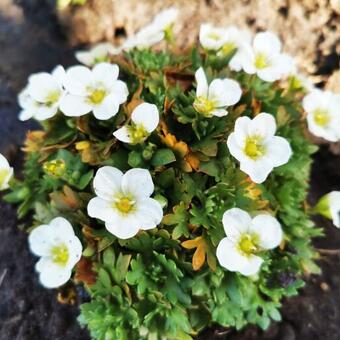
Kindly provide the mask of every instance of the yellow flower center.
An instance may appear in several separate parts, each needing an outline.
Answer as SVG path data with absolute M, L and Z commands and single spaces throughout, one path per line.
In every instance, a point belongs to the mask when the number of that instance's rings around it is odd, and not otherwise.
M 316 109 L 313 113 L 314 120 L 316 124 L 322 127 L 327 126 L 330 121 L 330 116 L 327 110 L 320 109 Z
M 46 161 L 43 165 L 43 170 L 48 174 L 52 176 L 59 177 L 60 177 L 65 173 L 66 165 L 64 161 L 62 160 L 56 159 L 58 160 L 54 160 L 47 162 Z
M 63 245 L 53 247 L 51 250 L 51 254 L 52 260 L 55 264 L 65 267 L 67 264 L 69 257 L 69 253 L 68 249 L 65 244 L 61 244 Z
M 46 100 L 46 104 L 48 105 L 52 105 L 56 103 L 59 99 L 60 97 L 60 93 L 61 95 L 60 91 L 52 91 L 47 95 Z
M 262 140 L 262 138 L 257 136 L 253 136 L 251 137 L 247 137 L 246 140 L 244 149 L 244 153 L 249 157 L 255 160 L 256 159 L 257 159 L 265 154 L 265 147 L 261 144 Z
M 233 51 L 237 48 L 236 44 L 235 44 L 231 42 L 224 44 L 221 49 L 222 54 L 227 55 Z
M 196 98 L 193 105 L 196 110 L 200 113 L 205 115 L 206 116 L 211 116 L 211 112 L 216 108 L 216 104 L 215 101 L 201 96 Z
M 114 207 L 121 213 L 123 214 L 127 214 L 131 212 L 134 207 L 135 202 L 128 196 L 123 196 L 118 198 L 117 198 L 114 203 Z
M 6 180 L 9 174 L 9 170 L 7 169 L 0 169 L 0 190 L 4 185 Z
M 208 38 L 213 39 L 211 40 L 219 41 L 217 40 L 221 39 L 221 35 L 217 34 L 219 33 L 212 32 L 208 34 Z
M 258 249 L 258 247 L 256 245 L 258 240 L 257 239 L 256 235 L 244 234 L 241 238 L 238 245 L 240 251 L 246 255 L 250 255 L 257 251 Z
M 149 134 L 147 130 L 144 128 L 143 124 L 137 124 L 139 125 L 133 124 L 129 127 L 129 131 L 131 139 L 133 144 L 135 144 L 139 143 L 143 141 L 147 138 Z
M 106 91 L 102 89 L 97 89 L 92 92 L 91 93 L 88 98 L 91 103 L 94 104 L 100 104 L 102 102 L 106 95 Z
M 270 66 L 270 61 L 269 63 L 268 59 L 264 53 L 258 53 L 255 58 L 255 67 L 258 69 L 263 69 L 269 66 Z

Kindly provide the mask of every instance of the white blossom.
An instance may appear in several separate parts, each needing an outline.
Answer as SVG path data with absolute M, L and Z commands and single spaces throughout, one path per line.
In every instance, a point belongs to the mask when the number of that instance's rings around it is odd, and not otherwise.
M 251 180 L 257 183 L 261 183 L 265 181 L 267 177 L 274 167 L 280 166 L 288 162 L 292 154 L 291 148 L 287 140 L 282 137 L 275 136 L 276 128 L 276 123 L 274 117 L 267 113 L 260 113 L 252 120 L 248 117 L 241 117 L 236 120 L 234 132 L 229 135 L 227 143 L 230 152 L 240 163 L 240 169 L 250 176 Z
M 117 65 L 108 63 L 100 63 L 95 65 L 92 70 L 84 66 L 75 66 L 71 67 L 67 70 L 63 84 L 67 92 L 60 102 L 60 110 L 67 116 L 81 116 L 89 113 L 92 111 L 95 117 L 100 120 L 106 120 L 111 118 L 117 114 L 120 105 L 127 100 L 128 92 L 126 84 L 122 81 L 118 80 L 119 68 Z
M 137 106 L 133 111 L 131 115 L 131 123 L 124 126 L 114 132 L 113 135 L 119 140 L 125 143 L 136 144 L 142 142 L 157 128 L 159 121 L 159 113 L 156 105 L 147 103 L 142 103 Z
M 314 212 L 316 212 L 322 215 L 327 218 L 332 220 L 333 224 L 338 228 L 340 228 L 340 191 L 332 191 L 321 198 L 317 204 L 314 209 Z
M 340 141 L 340 95 L 334 93 L 329 91 L 322 91 L 316 89 L 304 97 L 303 102 L 303 107 L 307 114 L 307 119 L 308 127 L 312 134 L 332 142 Z
M 214 79 L 209 85 L 205 74 L 203 68 L 199 68 L 195 74 L 197 84 L 196 93 L 196 98 L 193 104 L 194 108 L 200 113 L 208 117 L 215 116 L 221 117 L 228 114 L 227 107 L 236 104 L 240 99 L 242 94 L 242 90 L 238 82 L 234 80 L 226 78 L 222 79 Z
M 255 35 L 252 45 L 248 44 L 244 44 L 237 52 L 230 62 L 229 65 L 232 70 L 239 71 L 243 68 L 243 71 L 249 74 L 257 74 L 258 77 L 265 81 L 272 82 L 280 79 L 286 76 L 290 73 L 294 66 L 293 58 L 281 51 L 281 43 L 278 37 L 274 33 L 266 31 Z
M 88 212 L 89 216 L 99 219 L 105 222 L 106 229 L 120 239 L 127 239 L 136 235 L 140 229 L 145 230 L 153 229 L 161 222 L 163 215 L 163 211 L 159 202 L 154 199 L 150 198 L 154 190 L 154 186 L 149 170 L 137 168 L 131 169 L 124 174 L 118 169 L 110 166 L 104 166 L 97 171 L 93 184 L 97 197 L 91 199 L 88 205 Z
M 96 45 L 89 50 L 85 51 L 77 51 L 75 54 L 76 59 L 83 64 L 87 66 L 93 66 L 98 63 L 102 62 L 106 62 L 110 56 L 111 55 L 119 54 L 120 52 L 120 48 L 116 48 L 110 43 L 104 42 L 106 43 L 100 43 Z
M 36 270 L 39 274 L 41 284 L 47 288 L 56 288 L 66 283 L 71 277 L 73 267 L 80 260 L 82 252 L 82 246 L 80 241 L 77 236 L 75 236 L 72 226 L 65 218 L 57 217 L 48 224 L 39 226 L 32 231 L 29 236 L 29 245 L 31 250 L 35 255 L 40 256 L 40 260 L 36 264 Z
M 6 158 L 1 154 L 0 155 L 0 191 L 3 190 L 5 190 L 9 188 L 9 182 L 13 175 L 13 168 L 11 167 L 10 166 Z
M 64 95 L 64 91 L 62 85 L 65 74 L 64 68 L 59 65 L 53 70 L 51 74 L 46 72 L 42 72 L 31 75 L 28 80 L 28 84 L 20 94 L 19 93 L 18 100 L 19 104 L 22 109 L 19 115 L 19 119 L 23 121 L 33 118 L 42 121 L 53 117 L 58 111 L 60 103 Z
M 223 225 L 226 237 L 221 240 L 216 251 L 217 258 L 221 266 L 232 272 L 238 272 L 246 276 L 255 275 L 259 270 L 264 260 L 257 254 L 265 250 L 276 248 L 282 241 L 283 235 L 280 223 L 274 217 L 265 214 L 261 214 L 251 219 L 248 213 L 238 208 L 233 208 L 224 212 L 223 219 Z

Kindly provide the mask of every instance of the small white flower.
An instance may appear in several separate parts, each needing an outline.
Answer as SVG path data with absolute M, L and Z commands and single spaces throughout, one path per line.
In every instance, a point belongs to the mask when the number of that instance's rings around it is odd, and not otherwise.
M 230 26 L 226 28 L 220 28 L 214 27 L 209 24 L 202 24 L 200 28 L 199 38 L 200 42 L 203 47 L 208 50 L 218 51 L 218 55 L 225 55 L 243 46 L 244 43 L 250 43 L 251 37 L 250 32 L 246 30 L 242 30 L 234 26 Z
M 252 219 L 248 213 L 238 208 L 233 208 L 225 212 L 223 216 L 223 226 L 227 237 L 223 238 L 218 245 L 216 255 L 221 266 L 232 272 L 238 272 L 246 276 L 255 275 L 260 269 L 263 259 L 256 254 L 264 250 L 273 249 L 277 247 L 282 241 L 283 235 L 280 223 L 273 217 L 269 215 L 263 214 L 258 215 Z
M 163 216 L 163 212 L 160 204 L 155 199 L 149 198 L 154 190 L 154 186 L 149 170 L 137 168 L 131 169 L 124 174 L 118 169 L 110 166 L 104 166 L 97 171 L 93 184 L 97 197 L 91 199 L 88 205 L 88 212 L 89 216 L 100 219 L 105 222 L 107 230 L 120 239 L 127 239 L 136 235 L 140 229 L 147 230 L 155 228 L 161 221 Z
M 281 43 L 278 37 L 274 33 L 268 32 L 260 32 L 254 37 L 253 44 L 244 44 L 242 48 L 237 52 L 230 62 L 229 65 L 232 70 L 239 71 L 242 69 L 249 74 L 257 74 L 258 77 L 265 81 L 272 82 L 280 79 L 289 74 L 294 66 L 293 58 L 288 55 L 281 52 Z
M 5 190 L 9 188 L 9 182 L 11 178 L 13 175 L 13 168 L 11 167 L 10 166 L 6 158 L 1 154 L 0 155 L 0 191 L 3 190 Z
M 331 217 L 333 221 L 333 224 L 338 228 L 340 228 L 340 192 L 338 191 L 332 191 L 326 196 L 328 196 L 329 206 Z
M 74 66 L 69 68 L 66 73 L 63 85 L 67 91 L 66 95 L 62 99 L 60 105 L 60 110 L 67 116 L 81 116 L 87 114 L 92 111 L 95 117 L 100 120 L 106 120 L 111 118 L 117 114 L 120 105 L 126 101 L 128 94 L 128 90 L 126 85 L 123 81 L 118 80 L 119 68 L 117 65 L 106 63 L 99 63 L 91 70 L 84 66 Z
M 63 98 L 64 92 L 62 85 L 65 74 L 64 68 L 59 65 L 50 73 L 43 72 L 31 75 L 28 80 L 28 84 L 23 91 L 19 94 L 18 99 L 19 105 L 21 106 L 22 110 L 19 115 L 19 119 L 23 121 L 33 118 L 41 121 L 53 117 L 58 111 L 61 99 Z
M 130 125 L 126 125 L 119 129 L 112 134 L 119 140 L 125 143 L 136 144 L 142 142 L 157 128 L 159 121 L 159 113 L 156 105 L 147 103 L 142 103 L 137 106 L 133 111 L 131 115 L 131 119 L 132 123 Z
M 93 66 L 98 63 L 108 61 L 108 57 L 111 55 L 119 54 L 120 53 L 120 49 L 119 48 L 115 48 L 111 43 L 99 43 L 87 51 L 77 51 L 75 54 L 76 59 L 83 64 L 87 66 Z
M 260 183 L 264 182 L 269 174 L 274 168 L 282 165 L 288 162 L 292 154 L 291 148 L 287 140 L 282 137 L 275 136 L 276 128 L 276 123 L 274 117 L 267 113 L 260 113 L 252 120 L 248 117 L 241 117 L 236 120 L 234 132 L 229 135 L 227 143 L 230 152 L 240 163 L 240 169 L 250 176 L 251 180 L 256 183 Z
M 307 121 L 309 130 L 315 135 L 323 138 L 329 141 L 334 142 L 340 140 L 340 95 L 328 91 L 314 90 L 303 98 L 303 107 L 307 114 Z
M 176 20 L 178 16 L 178 9 L 172 7 L 167 9 L 160 12 L 154 19 L 150 24 L 142 28 L 133 36 L 126 40 L 122 47 L 123 50 L 129 50 L 135 48 L 143 49 L 148 48 L 158 43 L 164 39 L 164 37 L 171 39 L 172 31 L 172 27 Z
M 73 267 L 80 260 L 82 252 L 82 246 L 80 241 L 75 235 L 71 224 L 65 219 L 61 217 L 57 217 L 51 221 L 48 225 L 42 225 L 34 229 L 29 236 L 29 245 L 32 252 L 36 255 L 41 257 L 39 261 L 36 264 L 36 270 L 40 275 L 40 283 L 47 288 L 56 288 L 66 283 L 71 277 Z
M 208 85 L 207 79 L 205 74 L 203 68 L 199 68 L 195 74 L 197 84 L 196 93 L 196 98 L 193 104 L 194 108 L 200 113 L 208 117 L 215 116 L 221 117 L 228 114 L 226 107 L 236 104 L 240 99 L 242 94 L 242 90 L 238 82 L 234 80 L 226 78 L 222 79 L 215 79 Z

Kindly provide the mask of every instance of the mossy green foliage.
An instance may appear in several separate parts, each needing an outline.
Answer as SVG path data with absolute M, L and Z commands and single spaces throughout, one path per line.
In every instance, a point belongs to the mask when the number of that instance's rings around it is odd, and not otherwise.
M 303 274 L 319 271 L 314 262 L 316 255 L 311 243 L 311 238 L 322 234 L 311 222 L 305 201 L 309 183 L 311 155 L 316 149 L 305 137 L 301 105 L 302 90 L 286 88 L 279 83 L 268 83 L 242 72 L 234 73 L 227 68 L 230 55 L 222 59 L 202 54 L 194 48 L 190 55 L 179 57 L 168 52 L 132 51 L 111 61 L 120 65 L 121 76 L 128 85 L 130 95 L 127 103 L 121 107 L 119 114 L 107 121 L 98 121 L 91 115 L 71 119 L 60 114 L 44 123 L 43 132 L 30 132 L 26 142 L 26 159 L 23 180 L 15 182 L 12 192 L 6 196 L 8 201 L 18 203 L 20 218 L 33 211 L 34 225 L 50 222 L 53 217 L 63 216 L 72 223 L 85 248 L 84 255 L 95 273 L 96 283 L 92 285 L 86 278 L 90 273 L 76 271 L 76 279 L 83 282 L 91 297 L 91 301 L 81 306 L 80 323 L 88 327 L 93 338 L 101 340 L 150 339 L 189 339 L 205 327 L 215 324 L 239 329 L 248 324 L 256 324 L 265 330 L 272 320 L 280 320 L 279 308 L 283 297 L 295 295 L 303 283 Z M 119 240 L 107 231 L 103 223 L 89 218 L 85 209 L 89 200 L 94 195 L 91 183 L 95 170 L 104 165 L 116 166 L 123 171 L 133 167 L 147 168 L 151 173 L 155 184 L 155 196 L 164 206 L 164 219 L 159 227 L 147 232 L 141 231 L 137 236 L 127 240 Z M 215 255 L 217 244 L 225 236 L 221 221 L 224 211 L 233 207 L 238 207 L 252 214 L 267 211 L 279 220 L 284 231 L 284 240 L 279 248 L 264 253 L 265 263 L 256 277 L 247 277 L 220 268 Z M 286 165 L 276 168 L 263 184 L 252 183 L 245 173 L 240 171 L 238 163 L 229 153 L 225 140 L 233 130 L 235 121 L 240 116 L 254 117 L 258 112 L 267 112 L 275 116 L 278 127 L 277 135 L 287 138 L 293 150 L 293 156 Z M 224 117 L 205 118 L 193 109 L 195 94 L 194 73 L 202 65 L 209 79 L 228 77 L 238 80 L 243 90 L 241 101 Z M 143 144 L 129 145 L 117 141 L 111 134 L 126 121 L 135 106 L 142 101 L 156 104 L 161 115 L 160 125 Z

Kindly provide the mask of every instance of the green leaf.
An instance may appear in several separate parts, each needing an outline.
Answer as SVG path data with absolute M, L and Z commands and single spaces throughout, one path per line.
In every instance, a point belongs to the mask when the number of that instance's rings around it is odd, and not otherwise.
M 151 164 L 156 167 L 158 166 L 162 166 L 176 161 L 176 158 L 172 150 L 168 149 L 158 149 L 153 156 L 151 160 Z

